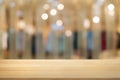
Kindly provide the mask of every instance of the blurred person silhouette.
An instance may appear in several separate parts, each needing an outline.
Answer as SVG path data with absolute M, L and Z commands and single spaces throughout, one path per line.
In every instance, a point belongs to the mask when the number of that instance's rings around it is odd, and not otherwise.
M 58 54 L 60 55 L 58 55 L 60 59 L 64 57 L 65 47 L 65 39 L 64 32 L 61 30 L 56 31 L 59 32 L 58 37 Z
M 117 33 L 117 48 L 119 51 L 120 47 L 120 33 L 118 31 Z
M 80 52 L 78 46 L 78 38 L 79 34 L 76 28 L 73 32 L 73 45 L 74 55 L 78 56 L 79 58 L 80 56 Z
M 55 43 L 54 42 L 56 35 L 54 30 L 50 30 L 48 34 L 46 45 L 46 58 L 49 58 L 53 56 L 54 46 Z
M 88 55 L 87 53 L 87 59 L 92 59 L 93 46 L 93 34 L 91 28 L 89 28 L 87 32 L 87 51 Z
M 36 29 L 34 28 L 32 29 L 34 29 L 32 34 L 31 43 L 31 47 L 32 59 L 35 59 L 36 57 L 36 49 L 37 51 L 36 39 L 37 36 L 35 35 L 37 35 L 34 30 Z
M 7 43 L 6 41 L 7 44 L 5 53 L 4 57 L 5 59 L 9 59 L 10 49 L 10 28 L 8 28 L 6 32 L 7 34 L 6 35 Z
M 15 41 L 14 42 L 15 38 L 15 29 L 13 27 L 9 27 L 7 30 L 7 36 L 6 34 L 7 38 L 7 48 L 6 49 L 8 57 L 7 55 L 6 58 L 9 58 L 11 53 L 13 53 L 13 50 L 15 53 L 15 43 L 14 45 Z
M 117 58 L 120 54 L 120 28 L 118 28 L 117 32 L 115 38 L 116 36 L 116 41 L 114 42 L 118 42 L 116 44 L 117 52 L 117 56 L 116 54 Z
M 101 31 L 101 50 L 104 51 L 106 50 L 106 33 L 105 29 Z
M 7 32 L 6 31 L 2 33 L 2 46 L 4 54 L 4 58 L 7 59 L 9 58 L 9 54 L 7 50 Z
M 21 59 L 23 56 L 25 45 L 25 36 L 23 28 L 22 30 L 21 28 L 17 34 L 16 39 L 16 46 L 18 54 L 18 58 Z
M 8 27 L 7 34 L 7 51 L 11 50 L 10 49 L 10 29 Z
M 32 50 L 31 48 L 32 52 L 32 59 L 35 59 L 36 57 L 36 35 L 34 33 L 32 36 L 32 41 L 30 42 L 32 42 L 31 46 L 32 44 Z

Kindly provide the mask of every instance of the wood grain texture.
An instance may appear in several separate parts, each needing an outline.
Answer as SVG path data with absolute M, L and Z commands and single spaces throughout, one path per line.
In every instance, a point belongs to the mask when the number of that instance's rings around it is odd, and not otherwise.
M 100 80 L 97 78 L 105 78 L 105 80 L 107 80 L 109 77 L 109 80 L 112 79 L 116 80 L 115 79 L 115 78 L 118 79 L 120 78 L 120 61 L 118 60 L 0 60 L 0 80 L 2 80 L 2 78 L 13 78 L 13 79 L 14 80 L 14 78 L 33 78 L 33 79 L 36 78 L 42 79 L 43 78 L 55 79 L 64 78 L 71 80 L 71 78 L 78 79 L 86 78 L 86 80 L 88 79 L 88 78 L 93 80 L 95 79 Z

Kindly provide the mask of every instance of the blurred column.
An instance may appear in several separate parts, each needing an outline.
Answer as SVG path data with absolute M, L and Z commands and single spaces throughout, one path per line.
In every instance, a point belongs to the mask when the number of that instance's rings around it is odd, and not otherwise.
M 81 45 L 82 39 L 81 41 L 82 37 L 80 36 L 82 36 L 81 32 L 82 34 L 81 29 L 83 26 L 82 25 L 82 21 L 83 17 L 79 16 L 82 14 L 78 13 L 81 12 L 80 9 L 79 3 L 80 5 L 79 1 L 77 1 L 73 3 L 77 5 L 74 5 L 73 10 L 73 15 L 72 13 L 73 18 L 72 19 L 72 23 L 73 23 L 71 27 L 72 27 L 73 33 L 73 40 L 72 38 L 73 43 L 72 41 L 73 55 L 74 57 L 72 58 L 77 58 L 78 60 L 81 56 L 82 59 L 82 53 L 81 55 L 82 51 L 81 49 Z M 82 16 L 83 16 L 84 15 L 82 15 Z M 79 18 L 80 18 L 80 19 L 79 20 Z M 76 48 L 76 49 L 75 50 L 75 48 Z
M 35 26 L 33 26 L 33 22 L 34 14 L 33 16 L 34 11 L 33 8 L 34 10 L 33 4 L 31 0 L 26 0 L 28 1 L 24 1 L 28 4 L 25 4 L 23 8 L 24 10 L 24 16 L 26 24 L 25 30 L 26 32 L 26 43 L 25 47 L 26 45 L 26 50 L 24 54 L 24 58 L 27 59 L 31 59 L 32 55 L 30 54 L 32 54 L 31 50 L 32 50 L 31 46 L 32 47 L 31 45 L 32 41 L 31 43 L 33 31 Z
M 113 3 L 108 3 L 110 2 L 106 3 L 105 8 L 105 20 L 106 24 L 107 36 L 107 49 L 110 50 L 113 48 L 113 32 L 115 32 L 115 26 L 116 28 L 115 21 L 115 7 Z
M 2 42 L 2 32 L 0 30 L 0 59 L 4 58 L 3 57 L 3 53 Z
M 87 4 L 86 6 L 85 1 L 81 1 L 81 5 L 79 10 L 78 11 L 78 26 L 79 36 L 79 40 L 78 44 L 79 42 L 80 54 L 81 59 L 82 58 L 86 58 L 87 54 L 87 30 L 90 26 L 90 21 L 87 15 Z
M 4 35 L 6 32 L 7 27 L 6 18 L 6 4 L 5 6 L 4 1 L 3 1 L 1 2 L 0 3 L 0 15 L 1 13 L 0 18 L 0 26 L 1 24 L 0 29 L 0 58 L 4 58 L 3 54 L 5 53 L 6 47 L 5 49 L 3 45 L 5 44 L 3 43 L 7 43 L 4 41 Z
M 9 3 L 9 20 L 10 26 L 9 24 L 10 36 L 10 58 L 12 58 L 12 59 L 17 57 L 16 54 L 16 42 L 15 35 L 17 24 L 17 15 L 16 17 L 17 3 L 13 0 L 11 0 Z
M 96 3 L 94 3 L 92 7 L 92 19 L 93 23 L 92 21 L 93 36 L 93 57 L 94 59 L 98 59 L 99 57 L 99 55 L 101 51 L 101 6 Z
M 72 31 L 73 27 L 75 27 L 73 24 L 74 20 L 73 19 L 73 11 L 69 9 L 73 7 L 71 6 L 67 6 L 64 11 L 64 16 L 63 14 L 64 19 L 63 22 L 64 20 L 65 30 L 65 59 L 70 59 L 73 55 L 73 36 L 72 33 L 73 35 Z M 69 20 L 68 18 L 69 16 Z
M 43 32 L 47 32 L 45 31 L 44 27 L 46 27 L 45 23 L 46 24 L 46 20 L 44 20 L 42 19 L 42 15 L 45 15 L 44 17 L 46 19 L 48 18 L 48 14 L 46 13 L 46 15 L 45 14 L 43 9 L 43 3 L 44 1 L 39 3 L 39 2 L 36 8 L 35 12 L 36 12 L 35 20 L 36 20 L 36 28 L 37 28 L 37 33 L 36 34 L 37 34 L 37 40 L 36 40 L 36 44 L 37 44 L 37 59 L 41 58 L 40 59 L 45 59 L 45 48 L 46 46 L 45 46 L 45 43 L 44 43 L 45 41 L 43 41 Z M 47 16 L 46 15 L 47 15 Z M 48 26 L 47 27 L 48 27 Z
M 118 58 L 119 58 L 120 54 L 120 51 L 117 47 L 117 46 L 119 42 L 117 41 L 118 37 L 118 33 L 117 33 L 118 31 L 120 35 L 120 8 L 119 10 L 120 6 L 120 1 L 118 0 L 113 0 L 117 2 L 115 4 L 116 6 L 115 11 L 116 11 L 115 15 L 116 13 L 115 18 L 118 20 L 115 21 L 117 25 L 115 26 L 117 27 L 113 27 L 117 30 L 114 32 L 115 37 L 114 38 L 114 42 L 113 40 L 114 44 L 113 48 L 114 54 L 114 56 Z
M 52 46 L 53 52 L 52 50 L 53 54 L 52 52 L 53 55 L 53 58 L 56 59 L 58 59 L 58 40 L 57 33 L 58 35 L 57 29 L 58 31 L 57 26 L 57 24 L 56 23 L 59 18 L 58 19 L 59 14 L 58 16 L 59 13 L 57 9 L 55 8 L 57 7 L 52 7 L 50 10 L 49 14 L 50 13 L 49 19 L 50 17 L 49 22 L 50 20 L 50 25 L 52 32 L 53 30 L 54 35 L 52 35 L 53 37 L 52 42 Z

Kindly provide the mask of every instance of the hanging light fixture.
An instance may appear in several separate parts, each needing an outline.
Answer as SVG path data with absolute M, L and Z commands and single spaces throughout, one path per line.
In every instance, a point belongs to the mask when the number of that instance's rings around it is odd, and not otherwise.
M 57 20 L 56 23 L 57 26 L 62 26 L 63 24 L 62 20 Z
M 47 20 L 48 18 L 48 14 L 47 13 L 43 13 L 41 17 L 43 20 Z
M 32 25 L 28 25 L 26 28 L 26 32 L 31 35 L 32 34 L 34 33 L 34 29 Z
M 115 8 L 113 4 L 109 4 L 107 7 L 109 11 L 114 11 L 114 7 Z
M 25 27 L 25 22 L 22 20 L 20 20 L 18 24 L 19 28 L 20 29 L 24 29 Z
M 43 9 L 48 10 L 50 8 L 49 4 L 44 4 Z
M 57 14 L 57 10 L 55 9 L 51 9 L 50 12 L 51 15 L 54 16 Z
M 85 19 L 84 22 L 84 26 L 85 28 L 89 28 L 90 27 L 90 23 L 89 19 Z
M 64 5 L 62 4 L 58 4 L 57 9 L 59 10 L 63 10 L 64 9 Z
M 99 23 L 100 22 L 100 18 L 98 16 L 94 16 L 93 19 L 94 24 L 95 23 Z
M 67 30 L 66 29 L 65 34 L 67 37 L 71 37 L 72 35 L 72 31 L 71 30 Z
M 114 16 L 115 12 L 114 10 L 115 6 L 113 4 L 109 4 L 107 7 L 108 11 L 108 14 L 112 16 Z

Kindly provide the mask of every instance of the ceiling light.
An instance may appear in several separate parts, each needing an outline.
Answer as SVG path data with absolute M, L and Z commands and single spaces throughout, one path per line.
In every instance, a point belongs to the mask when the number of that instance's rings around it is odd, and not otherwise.
M 95 23 L 99 23 L 100 22 L 100 18 L 97 16 L 96 15 L 93 19 L 94 24 Z
M 48 4 L 44 4 L 43 9 L 48 10 L 50 6 Z
M 20 29 L 24 29 L 25 27 L 25 23 L 22 19 L 21 21 L 19 21 L 18 25 Z
M 57 26 L 62 26 L 63 24 L 62 20 L 57 20 L 56 23 Z
M 109 11 L 113 11 L 114 9 L 115 8 L 113 4 L 109 4 L 107 8 L 108 8 Z
M 66 30 L 65 33 L 66 36 L 68 37 L 72 36 L 72 31 L 70 30 Z
M 63 4 L 59 4 L 57 7 L 58 10 L 63 10 L 64 9 L 64 5 Z
M 51 9 L 50 12 L 51 15 L 54 16 L 57 14 L 57 10 L 55 9 Z
M 89 19 L 85 19 L 84 22 L 84 24 L 83 24 L 85 28 L 89 28 L 90 27 L 90 23 Z
M 47 13 L 43 13 L 41 17 L 43 20 L 47 20 L 48 18 L 48 14 Z

